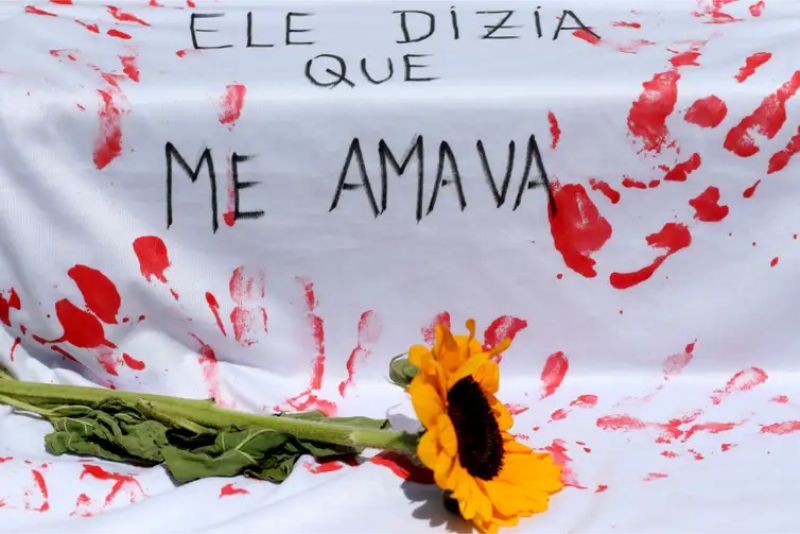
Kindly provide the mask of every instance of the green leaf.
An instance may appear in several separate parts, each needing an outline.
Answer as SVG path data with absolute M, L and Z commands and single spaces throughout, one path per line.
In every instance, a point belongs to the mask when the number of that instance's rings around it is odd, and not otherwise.
M 166 466 L 175 480 L 181 483 L 212 476 L 233 476 L 241 473 L 249 468 L 256 468 L 285 443 L 289 437 L 281 433 L 265 429 L 248 429 L 240 431 L 220 432 L 217 436 L 213 445 L 201 447 L 193 450 L 183 449 L 173 446 L 165 447 L 162 452 Z
M 45 437 L 45 443 L 48 451 L 55 455 L 66 454 L 90 455 L 116 461 L 122 461 L 143 465 L 152 465 L 162 462 L 161 448 L 169 444 L 166 435 L 167 427 L 157 421 L 146 419 L 135 407 L 118 400 L 113 400 L 101 404 L 97 409 L 81 406 L 66 406 L 53 409 L 60 415 L 50 418 L 54 431 Z
M 373 447 L 396 446 L 406 435 L 390 431 L 389 420 L 364 417 L 346 417 L 330 418 L 320 411 L 279 415 L 295 421 L 275 421 L 273 416 L 257 416 L 220 409 L 204 401 L 125 392 L 101 393 L 97 389 L 0 380 L 0 401 L 20 410 L 37 414 L 51 422 L 53 431 L 45 437 L 46 448 L 53 454 L 89 455 L 109 460 L 149 466 L 162 464 L 179 484 L 206 477 L 244 474 L 276 482 L 285 481 L 302 455 L 309 454 L 319 460 L 348 457 L 359 454 L 364 448 L 342 445 L 347 443 L 368 444 Z
M 392 359 L 390 363 L 390 378 L 391 382 L 405 389 L 409 386 L 414 377 L 418 374 L 419 368 L 409 362 L 406 354 L 400 354 Z

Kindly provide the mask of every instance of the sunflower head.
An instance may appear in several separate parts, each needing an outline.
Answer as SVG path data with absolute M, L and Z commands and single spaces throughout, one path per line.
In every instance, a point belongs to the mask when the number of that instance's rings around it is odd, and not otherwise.
M 495 396 L 499 386 L 499 367 L 491 358 L 505 350 L 511 343 L 506 339 L 488 353 L 474 337 L 475 323 L 470 319 L 466 324 L 468 335 L 454 336 L 445 326 L 437 325 L 434 346 L 430 348 L 420 345 L 412 346 L 408 353 L 408 362 L 418 369 L 408 388 L 415 411 L 425 429 L 419 443 L 417 452 L 422 462 L 433 471 L 436 484 L 457 503 L 460 514 L 483 532 L 495 532 L 498 526 L 516 525 L 519 518 L 547 510 L 549 495 L 561 489 L 560 467 L 555 465 L 549 453 L 539 453 L 516 441 L 509 431 L 513 423 L 510 413 Z

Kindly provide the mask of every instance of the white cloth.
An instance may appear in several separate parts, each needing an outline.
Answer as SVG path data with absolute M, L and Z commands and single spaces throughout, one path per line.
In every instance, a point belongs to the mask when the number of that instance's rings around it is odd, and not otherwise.
M 513 431 L 534 448 L 550 448 L 568 467 L 566 489 L 552 498 L 550 511 L 520 523 L 520 532 L 783 532 L 800 530 L 793 508 L 800 489 L 796 453 L 800 431 L 796 314 L 798 162 L 800 107 L 796 28 L 800 6 L 790 0 L 594 2 L 237 2 L 78 2 L 0 4 L 0 361 L 22 379 L 96 385 L 193 397 L 214 396 L 222 405 L 261 412 L 298 407 L 383 417 L 413 429 L 413 413 L 405 394 L 386 381 L 389 358 L 426 339 L 436 316 L 463 332 L 465 319 L 474 317 L 487 344 L 514 333 L 514 343 L 503 359 L 501 398 L 519 410 Z M 379 461 L 315 471 L 305 459 L 283 486 L 240 478 L 212 479 L 175 487 L 163 471 L 46 454 L 42 439 L 49 425 L 4 410 L 0 423 L 0 532 L 186 532 L 190 531 L 399 532 L 468 528 L 444 513 L 435 487 L 405 482 Z M 522 183 L 530 137 L 534 135 L 556 204 L 549 215 L 547 187 Z M 327 84 L 340 64 L 346 63 L 349 83 L 320 88 L 305 75 Z M 420 194 L 414 149 L 417 136 L 423 137 L 424 171 Z M 502 188 L 510 141 L 515 143 L 514 164 L 504 202 Z M 399 11 L 404 10 L 409 40 L 422 38 L 435 16 L 435 34 L 405 44 Z M 353 139 L 358 139 L 372 194 L 364 186 Z M 193 50 L 191 15 L 223 15 L 194 18 L 198 45 L 230 48 Z M 411 157 L 401 177 L 381 146 L 381 139 L 400 165 Z M 533 152 L 528 180 L 543 181 Z M 346 186 L 335 197 L 349 151 Z M 513 10 L 503 28 L 491 30 L 505 15 L 499 9 Z M 210 185 L 208 162 L 213 161 L 216 188 Z M 591 29 L 581 32 L 569 10 Z M 458 167 L 461 195 L 447 149 Z

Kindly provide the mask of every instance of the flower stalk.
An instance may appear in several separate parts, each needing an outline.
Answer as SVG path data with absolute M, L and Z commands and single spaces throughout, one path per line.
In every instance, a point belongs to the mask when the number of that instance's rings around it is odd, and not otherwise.
M 415 453 L 418 438 L 417 434 L 380 429 L 368 429 L 358 426 L 320 420 L 308 420 L 278 415 L 264 415 L 248 413 L 218 407 L 212 401 L 124 391 L 115 391 L 91 387 L 49 384 L 5 379 L 0 376 L 0 404 L 6 404 L 22 411 L 35 413 L 47 419 L 61 416 L 60 411 L 76 406 L 97 407 L 108 401 L 118 400 L 134 404 L 142 411 L 189 430 L 197 428 L 224 429 L 235 427 L 273 430 L 303 440 L 354 448 L 370 448 Z

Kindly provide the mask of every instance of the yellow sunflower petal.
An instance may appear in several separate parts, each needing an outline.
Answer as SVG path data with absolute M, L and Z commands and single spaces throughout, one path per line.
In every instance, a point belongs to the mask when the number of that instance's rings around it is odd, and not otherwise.
M 469 359 L 462 364 L 459 368 L 449 375 L 447 382 L 448 389 L 451 387 L 457 382 L 465 377 L 473 374 L 482 364 L 488 360 L 488 354 L 482 352 L 471 355 Z
M 508 431 L 513 425 L 513 418 L 507 408 L 502 403 L 493 398 L 493 402 L 490 402 L 491 409 L 498 424 L 500 431 Z
M 516 438 L 507 432 L 503 431 L 501 433 L 503 437 L 504 447 L 506 454 L 518 453 L 527 454 L 531 454 L 534 452 L 531 448 L 516 440 Z
M 423 368 L 423 362 L 428 359 L 432 358 L 432 354 L 429 348 L 422 345 L 415 345 L 410 347 L 408 351 L 408 361 L 413 365 L 419 368 Z
M 563 488 L 563 484 L 561 480 L 561 467 L 553 462 L 552 455 L 545 453 L 534 453 L 532 454 L 507 454 L 504 458 L 503 468 L 494 480 L 505 482 L 519 487 L 522 491 L 535 493 L 539 492 L 550 493 L 556 492 Z
M 421 423 L 427 428 L 434 426 L 439 415 L 445 413 L 444 401 L 437 390 L 435 386 L 418 375 L 412 381 L 408 388 L 414 409 Z
M 494 394 L 499 390 L 499 367 L 497 363 L 489 360 L 485 362 L 473 373 L 473 377 L 483 389 L 486 393 Z
M 493 357 L 500 354 L 506 350 L 510 346 L 511 342 L 510 338 L 505 338 L 494 346 L 489 353 L 490 357 Z
M 444 452 L 454 457 L 458 454 L 458 442 L 456 432 L 449 415 L 442 414 L 437 419 L 437 426 L 439 430 L 438 435 L 438 443 Z
M 437 360 L 443 367 L 446 372 L 453 372 L 458 368 L 461 362 L 461 357 L 459 349 L 459 345 L 448 328 L 440 324 L 436 324 L 436 337 L 433 352 Z
M 459 474 L 456 470 L 456 458 L 449 455 L 444 452 L 440 452 L 436 461 L 435 466 L 431 467 L 434 473 L 434 480 L 438 486 L 448 490 L 450 486 L 450 480 L 455 477 L 457 479 Z
M 440 448 L 438 442 L 438 430 L 433 428 L 425 432 L 419 441 L 417 448 L 417 453 L 423 464 L 432 469 L 436 466 Z

